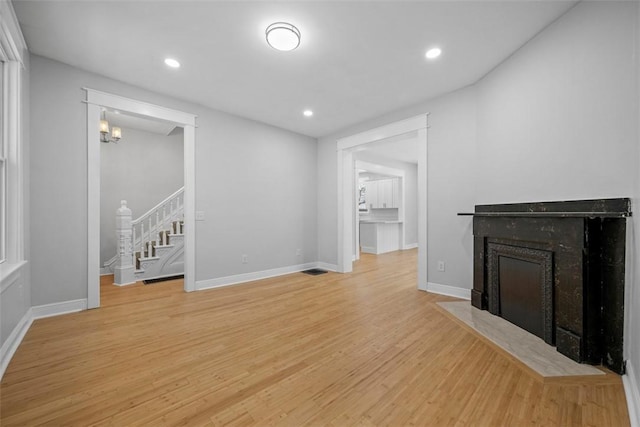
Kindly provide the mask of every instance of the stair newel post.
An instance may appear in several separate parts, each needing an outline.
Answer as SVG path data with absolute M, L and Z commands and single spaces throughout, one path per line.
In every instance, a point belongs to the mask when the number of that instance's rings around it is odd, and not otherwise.
M 127 202 L 122 199 L 120 208 L 116 210 L 116 234 L 118 245 L 118 256 L 114 270 L 114 283 L 118 285 L 123 285 L 135 282 L 134 276 L 133 253 L 133 243 L 132 212 L 127 206 Z

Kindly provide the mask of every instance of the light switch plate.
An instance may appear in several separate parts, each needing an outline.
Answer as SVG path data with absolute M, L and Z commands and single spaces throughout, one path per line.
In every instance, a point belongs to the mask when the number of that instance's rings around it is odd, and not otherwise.
M 195 214 L 195 220 L 198 221 L 204 221 L 205 219 L 205 212 L 203 211 L 196 211 Z

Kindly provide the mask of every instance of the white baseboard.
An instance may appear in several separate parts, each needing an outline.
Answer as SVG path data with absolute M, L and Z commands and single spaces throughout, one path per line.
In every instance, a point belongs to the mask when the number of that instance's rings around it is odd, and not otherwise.
M 405 244 L 403 248 L 403 250 L 406 250 L 418 248 L 418 243 L 413 243 L 411 244 Z
M 426 290 L 433 293 L 455 297 L 467 300 L 471 300 L 471 290 L 469 289 L 461 288 L 448 285 L 445 285 L 429 282 L 428 281 Z
M 227 286 L 249 282 L 274 277 L 294 273 L 313 268 L 316 268 L 317 264 L 315 261 L 311 263 L 308 263 L 272 269 L 217 278 L 199 281 L 196 281 L 196 290 L 200 290 L 209 289 Z
M 33 319 L 38 319 L 50 317 L 85 310 L 87 309 L 87 299 L 77 299 L 79 300 L 74 300 L 55 303 L 31 307 Z
M 102 267 L 101 269 L 100 267 L 100 276 L 113 275 L 114 273 L 110 268 L 106 267 Z
M 316 262 L 314 268 L 318 268 L 334 272 L 338 271 L 337 270 L 337 265 L 333 264 L 326 263 L 322 262 Z
M 134 281 L 132 282 L 130 282 L 122 284 L 118 284 L 114 282 L 112 284 L 116 286 L 122 287 L 132 285 L 138 282 Z
M 626 374 L 621 377 L 623 382 L 628 408 L 631 427 L 640 427 L 640 384 L 633 367 L 629 361 L 626 362 Z
M 87 299 L 81 299 L 36 306 L 29 308 L 0 349 L 0 379 L 1 379 L 13 356 L 32 324 L 34 320 L 85 310 L 87 309 Z
M 18 323 L 0 349 L 0 379 L 2 378 L 8 365 L 31 325 L 33 321 L 32 309 L 30 307 Z

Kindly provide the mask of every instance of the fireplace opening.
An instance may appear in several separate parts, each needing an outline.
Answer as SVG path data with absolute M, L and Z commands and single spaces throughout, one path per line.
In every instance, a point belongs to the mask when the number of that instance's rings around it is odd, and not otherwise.
M 540 288 L 540 280 L 542 276 L 542 266 L 532 262 L 501 256 L 499 260 L 499 289 L 500 313 L 503 318 L 539 337 L 544 339 L 543 295 Z
M 552 252 L 534 247 L 523 246 L 524 242 L 518 242 L 518 246 L 511 242 L 503 242 L 489 241 L 487 246 L 488 252 L 488 286 L 489 310 L 492 314 L 500 316 L 514 324 L 545 340 L 549 344 L 554 344 L 553 295 Z

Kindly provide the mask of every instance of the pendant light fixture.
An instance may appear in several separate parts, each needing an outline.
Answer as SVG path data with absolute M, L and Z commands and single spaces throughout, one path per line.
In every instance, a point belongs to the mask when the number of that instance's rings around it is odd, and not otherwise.
M 295 49 L 300 45 L 301 33 L 294 25 L 284 22 L 277 22 L 268 26 L 265 31 L 267 43 L 276 50 L 285 51 L 290 51 Z

